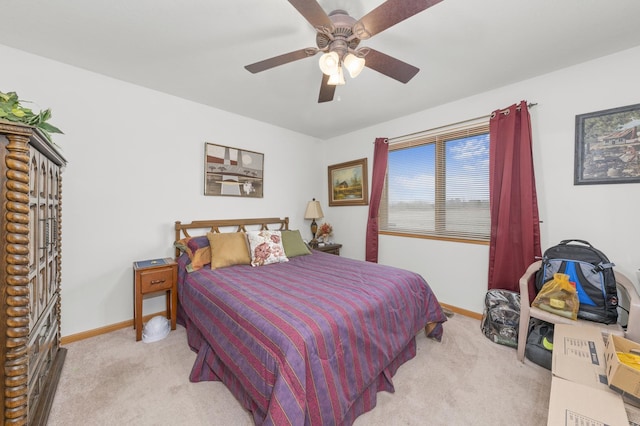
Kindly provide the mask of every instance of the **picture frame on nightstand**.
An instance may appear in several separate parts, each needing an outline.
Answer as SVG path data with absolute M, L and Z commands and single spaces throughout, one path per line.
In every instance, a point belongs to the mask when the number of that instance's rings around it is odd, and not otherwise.
M 342 246 L 342 244 L 330 243 L 320 243 L 316 246 L 311 248 L 315 250 L 321 251 L 327 253 L 336 255 L 340 256 L 340 250 Z

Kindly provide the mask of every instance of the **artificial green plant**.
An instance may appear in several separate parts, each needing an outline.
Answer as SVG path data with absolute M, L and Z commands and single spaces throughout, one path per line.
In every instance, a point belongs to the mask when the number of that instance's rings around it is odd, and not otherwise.
M 0 91 L 0 119 L 21 123 L 34 127 L 40 130 L 45 137 L 52 143 L 51 133 L 63 133 L 61 130 L 47 122 L 51 116 L 51 111 L 48 109 L 35 113 L 30 109 L 23 106 L 16 92 L 11 92 L 5 93 Z

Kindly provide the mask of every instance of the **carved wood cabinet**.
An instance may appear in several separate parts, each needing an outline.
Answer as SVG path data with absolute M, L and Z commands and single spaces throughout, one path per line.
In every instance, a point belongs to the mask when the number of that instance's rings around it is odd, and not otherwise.
M 46 423 L 66 354 L 66 349 L 60 347 L 61 228 L 61 172 L 67 161 L 33 128 L 0 121 L 0 215 L 0 278 L 1 295 L 0 322 L 2 329 L 0 360 L 4 369 L 0 395 L 3 405 L 3 425 L 38 425 Z

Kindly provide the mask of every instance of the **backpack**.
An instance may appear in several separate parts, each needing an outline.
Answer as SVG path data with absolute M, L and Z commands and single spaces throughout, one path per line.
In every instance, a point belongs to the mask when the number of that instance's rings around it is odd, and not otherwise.
M 537 291 L 558 272 L 569 275 L 569 281 L 575 283 L 580 305 L 577 318 L 608 324 L 616 323 L 618 314 L 617 310 L 618 304 L 617 288 L 613 268 L 614 264 L 600 251 L 585 240 L 571 239 L 562 241 L 557 245 L 549 248 L 544 252 L 541 269 L 536 273 L 536 279 L 535 283 Z
M 554 325 L 535 318 L 531 318 L 528 329 L 528 334 L 525 349 L 525 356 L 531 361 L 549 370 L 552 370 L 552 357 L 553 343 Z
M 485 306 L 481 324 L 481 330 L 485 336 L 496 343 L 506 345 L 512 347 L 517 347 L 518 341 L 518 333 L 520 313 L 520 294 L 512 291 L 496 289 L 492 289 L 487 292 L 485 298 Z

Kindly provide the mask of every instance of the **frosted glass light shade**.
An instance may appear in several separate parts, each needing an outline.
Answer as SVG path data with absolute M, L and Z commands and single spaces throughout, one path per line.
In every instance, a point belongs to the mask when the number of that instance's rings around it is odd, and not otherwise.
M 357 77 L 363 69 L 365 65 L 365 59 L 349 53 L 346 56 L 343 62 L 343 64 L 347 69 L 351 78 Z
M 344 85 L 345 83 L 344 75 L 343 74 L 342 67 L 338 67 L 337 72 L 331 74 L 327 83 L 329 85 Z
M 339 57 L 337 53 L 332 51 L 333 52 L 328 52 L 324 54 L 320 57 L 319 64 L 320 68 L 325 75 L 331 75 L 335 73 L 339 67 Z

